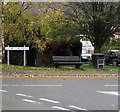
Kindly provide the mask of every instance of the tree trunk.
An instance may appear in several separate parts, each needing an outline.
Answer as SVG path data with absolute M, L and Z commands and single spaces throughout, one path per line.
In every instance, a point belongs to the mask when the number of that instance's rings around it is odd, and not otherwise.
M 101 53 L 101 47 L 96 45 L 94 47 L 94 53 Z

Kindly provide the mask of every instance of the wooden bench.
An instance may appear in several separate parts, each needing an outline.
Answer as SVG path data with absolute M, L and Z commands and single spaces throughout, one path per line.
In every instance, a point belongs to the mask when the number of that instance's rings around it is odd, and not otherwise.
M 75 65 L 75 66 L 78 70 L 79 68 L 82 64 L 81 60 L 80 62 L 80 57 L 78 56 L 52 56 L 53 61 L 55 65 L 55 68 L 59 68 L 60 65 Z

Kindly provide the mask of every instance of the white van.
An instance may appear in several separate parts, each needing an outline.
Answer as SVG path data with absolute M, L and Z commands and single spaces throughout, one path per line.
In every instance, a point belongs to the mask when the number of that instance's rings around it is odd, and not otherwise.
M 90 60 L 92 59 L 92 54 L 94 54 L 94 48 L 91 43 L 90 41 L 81 41 L 82 45 L 82 51 L 81 56 L 82 60 L 87 60 L 85 61 Z

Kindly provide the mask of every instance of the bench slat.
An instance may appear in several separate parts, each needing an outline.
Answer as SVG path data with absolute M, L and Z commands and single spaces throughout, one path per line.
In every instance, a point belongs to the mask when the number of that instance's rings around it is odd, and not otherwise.
M 61 64 L 74 65 L 82 65 L 82 62 L 55 62 L 55 64 Z
M 63 62 L 61 61 L 65 62 L 63 61 L 68 62 L 66 61 L 71 62 L 77 62 L 75 61 L 80 62 L 80 59 L 53 59 L 53 61 L 58 62 L 56 61 L 60 62 L 58 61 Z
M 79 56 L 52 56 L 52 58 L 77 58 L 78 60 Z
M 68 62 L 66 61 L 71 62 L 77 62 L 75 61 L 79 62 L 80 61 L 80 57 L 78 56 L 53 56 L 52 58 L 54 59 L 52 60 L 56 62 L 57 61 L 63 62 L 61 61 L 65 62 L 63 61 Z
M 78 60 L 79 56 L 52 56 L 52 58 L 77 58 Z

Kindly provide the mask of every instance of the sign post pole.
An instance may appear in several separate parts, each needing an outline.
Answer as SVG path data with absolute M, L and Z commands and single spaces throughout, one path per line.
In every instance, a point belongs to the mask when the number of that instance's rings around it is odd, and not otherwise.
M 10 62 L 9 57 L 10 55 L 9 50 L 7 50 L 7 63 L 9 66 Z M 9 44 L 8 47 L 9 49 Z
M 24 66 L 26 66 L 26 50 L 24 50 Z M 24 46 L 25 48 L 25 45 Z

